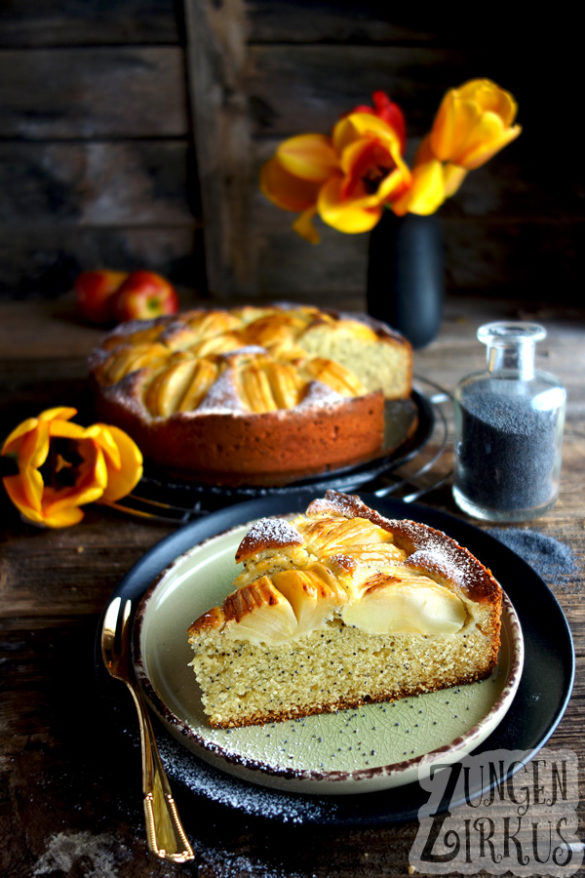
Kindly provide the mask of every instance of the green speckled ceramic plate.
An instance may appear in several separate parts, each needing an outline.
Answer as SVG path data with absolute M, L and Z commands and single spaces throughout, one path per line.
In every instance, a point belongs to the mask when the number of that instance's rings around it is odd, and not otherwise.
M 400 786 L 416 780 L 421 769 L 440 753 L 442 759 L 455 761 L 472 750 L 492 732 L 508 710 L 520 680 L 523 663 L 523 639 L 517 616 L 508 598 L 504 602 L 502 644 L 498 667 L 486 681 L 396 701 L 283 722 L 227 730 L 210 728 L 205 719 L 194 674 L 188 664 L 192 656 L 185 632 L 190 623 L 213 605 L 221 603 L 229 591 L 236 572 L 234 553 L 249 525 L 245 524 L 208 539 L 176 559 L 162 574 L 141 600 L 134 627 L 134 660 L 137 677 L 151 703 L 172 734 L 204 760 L 230 774 L 263 786 L 296 792 L 327 794 L 363 793 Z

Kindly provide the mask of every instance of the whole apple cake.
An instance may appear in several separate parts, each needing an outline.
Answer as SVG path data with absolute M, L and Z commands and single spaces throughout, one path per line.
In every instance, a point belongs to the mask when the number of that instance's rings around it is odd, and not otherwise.
M 383 452 L 385 400 L 409 398 L 413 373 L 411 343 L 385 325 L 364 316 L 337 313 L 306 306 L 272 305 L 229 309 L 198 309 L 149 321 L 132 321 L 118 325 L 91 354 L 89 366 L 98 416 L 128 431 L 149 460 L 182 478 L 217 485 L 283 485 L 314 474 L 335 470 L 373 459 Z
M 275 721 L 395 699 L 472 682 L 489 676 L 498 661 L 503 590 L 491 574 L 469 551 L 442 532 L 415 521 L 387 519 L 355 497 L 328 490 L 325 498 L 311 502 L 305 514 L 290 518 L 263 519 L 253 524 L 237 550 L 236 559 L 244 567 L 223 603 L 202 615 L 187 630 L 194 656 L 192 666 L 201 690 L 204 710 L 212 727 L 233 727 Z

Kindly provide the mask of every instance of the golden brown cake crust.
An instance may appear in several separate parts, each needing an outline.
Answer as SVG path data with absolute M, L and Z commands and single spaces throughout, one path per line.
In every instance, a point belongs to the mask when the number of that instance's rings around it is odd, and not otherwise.
M 375 320 L 306 307 L 268 306 L 258 309 L 198 310 L 171 317 L 123 324 L 110 333 L 90 357 L 90 379 L 98 417 L 123 428 L 136 440 L 146 458 L 179 478 L 212 484 L 274 486 L 371 460 L 383 453 L 385 397 L 405 398 L 411 393 L 412 349 L 403 338 Z M 396 385 L 376 386 L 376 359 L 383 355 L 398 362 Z M 354 347 L 361 375 L 336 359 L 347 347 L 349 361 Z M 369 350 L 373 362 L 365 369 L 359 351 Z
M 106 423 L 115 423 L 134 437 L 146 458 L 163 467 L 170 474 L 186 480 L 197 480 L 208 484 L 274 486 L 284 485 L 305 477 L 361 463 L 372 459 L 381 453 L 383 433 L 383 402 L 378 394 L 308 411 L 295 410 L 283 416 L 278 411 L 259 415 L 209 414 L 199 418 L 179 415 L 160 421 L 147 422 L 128 407 L 117 403 L 106 393 L 96 400 L 97 415 Z

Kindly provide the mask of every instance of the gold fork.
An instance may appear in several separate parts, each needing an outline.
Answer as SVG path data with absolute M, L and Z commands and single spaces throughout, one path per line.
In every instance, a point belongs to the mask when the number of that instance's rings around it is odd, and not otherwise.
M 130 599 L 125 601 L 123 608 L 121 598 L 116 596 L 107 608 L 104 618 L 101 635 L 101 647 L 104 664 L 110 675 L 126 684 L 133 698 L 138 716 L 141 741 L 144 806 L 148 847 L 160 859 L 181 863 L 194 859 L 194 853 L 182 826 L 158 749 L 150 720 L 141 690 L 135 684 L 130 662 L 130 618 L 132 607 Z

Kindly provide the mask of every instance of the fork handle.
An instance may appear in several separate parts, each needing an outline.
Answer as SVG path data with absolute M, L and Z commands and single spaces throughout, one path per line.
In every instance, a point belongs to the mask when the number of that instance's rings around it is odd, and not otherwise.
M 141 741 L 144 805 L 147 841 L 150 850 L 159 858 L 181 863 L 194 859 L 194 853 L 182 825 L 159 752 L 150 719 L 140 691 L 131 684 L 127 683 L 135 704 L 138 716 Z

